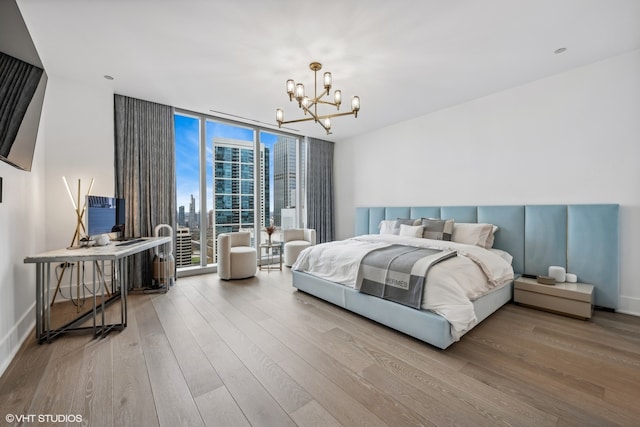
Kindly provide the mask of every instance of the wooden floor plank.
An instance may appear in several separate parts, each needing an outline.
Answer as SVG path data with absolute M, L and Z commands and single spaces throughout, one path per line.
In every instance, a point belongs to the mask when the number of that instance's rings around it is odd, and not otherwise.
M 152 298 L 153 304 L 164 331 L 171 345 L 174 354 L 193 397 L 197 397 L 200 395 L 216 389 L 222 385 L 222 381 L 193 336 L 188 330 L 186 324 L 176 311 L 174 306 L 171 302 L 171 298 L 178 294 L 178 289 L 170 295 Z
M 228 391 L 225 386 L 221 386 L 204 394 L 200 395 L 195 398 L 196 403 L 205 422 L 206 426 L 216 427 L 221 426 L 248 427 L 251 425 L 244 415 L 241 409 L 236 403 Z
M 298 426 L 311 427 L 337 427 L 342 425 L 321 406 L 315 401 L 311 401 L 294 412 L 292 416 Z
M 85 347 L 82 356 L 82 364 L 80 368 L 80 373 L 71 405 L 70 414 L 82 414 L 83 421 L 89 425 L 97 425 L 110 426 L 114 425 L 113 380 L 113 373 L 115 369 L 113 362 L 112 340 L 108 338 L 97 339 Z
M 139 333 L 137 317 L 139 307 L 148 302 L 149 296 L 139 296 L 129 301 L 128 326 L 124 331 L 109 336 L 113 346 L 113 380 L 114 426 L 137 425 L 143 425 L 147 427 L 159 426 L 159 421 L 148 371 Z
M 180 425 L 199 426 L 204 424 L 179 365 L 177 361 L 151 301 L 147 300 L 137 308 L 137 315 L 139 332 L 149 377 L 158 415 L 160 426 L 168 427 Z

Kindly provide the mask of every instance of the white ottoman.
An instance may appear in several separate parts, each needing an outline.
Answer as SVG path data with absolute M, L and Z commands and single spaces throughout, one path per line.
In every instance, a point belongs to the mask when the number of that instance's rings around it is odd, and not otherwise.
M 249 278 L 255 275 L 257 270 L 256 255 L 256 251 L 253 247 L 239 246 L 230 248 L 230 255 L 231 261 L 230 265 L 231 269 L 230 276 L 233 279 Z

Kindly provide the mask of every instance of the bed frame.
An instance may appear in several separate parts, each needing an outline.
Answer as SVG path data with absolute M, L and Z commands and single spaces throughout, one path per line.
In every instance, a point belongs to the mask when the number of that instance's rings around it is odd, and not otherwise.
M 577 274 L 579 282 L 590 283 L 595 286 L 594 297 L 596 306 L 615 310 L 618 305 L 619 271 L 619 206 L 615 204 L 600 204 L 596 205 L 549 205 L 481 206 L 406 207 L 364 207 L 356 209 L 355 235 L 377 234 L 380 220 L 403 218 L 453 218 L 457 222 L 490 223 L 498 226 L 499 230 L 495 236 L 494 247 L 509 252 L 513 257 L 512 265 L 516 274 L 546 275 L 549 265 L 564 266 L 568 272 Z M 298 289 L 443 349 L 455 342 L 450 332 L 450 324 L 442 317 L 430 311 L 418 310 L 358 292 L 350 288 L 298 271 L 293 271 L 293 286 Z M 512 299 L 512 284 L 475 300 L 473 304 L 479 323 L 503 305 Z

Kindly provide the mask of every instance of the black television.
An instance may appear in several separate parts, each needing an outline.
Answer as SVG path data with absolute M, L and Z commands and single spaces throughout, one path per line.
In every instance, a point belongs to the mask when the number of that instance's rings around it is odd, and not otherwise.
M 0 5 L 0 160 L 26 171 L 31 170 L 47 82 L 47 76 L 15 0 L 1 0 Z
M 91 238 L 103 234 L 114 233 L 118 233 L 118 239 L 124 239 L 125 221 L 125 200 L 121 198 L 87 195 L 86 198 L 86 233 Z

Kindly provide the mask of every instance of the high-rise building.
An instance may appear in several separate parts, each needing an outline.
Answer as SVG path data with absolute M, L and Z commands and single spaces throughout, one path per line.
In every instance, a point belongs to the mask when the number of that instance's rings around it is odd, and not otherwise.
M 176 252 L 175 261 L 177 267 L 184 267 L 192 265 L 192 250 L 191 233 L 190 228 L 178 226 L 176 233 Z
M 287 208 L 294 208 L 296 205 L 296 153 L 297 139 L 294 137 L 278 136 L 278 140 L 274 145 L 274 183 L 273 187 L 274 199 L 274 210 L 273 215 L 275 224 L 281 227 L 282 221 L 281 210 Z
M 178 225 L 183 227 L 186 226 L 185 209 L 184 205 L 180 206 L 179 205 L 178 216 Z
M 270 206 L 270 198 L 271 194 L 270 189 L 270 149 L 263 144 L 260 145 L 261 162 L 261 167 L 260 171 L 261 175 L 261 193 L 263 197 L 261 197 L 261 226 L 264 227 L 268 225 L 271 217 Z
M 255 167 L 254 146 L 253 141 L 246 141 L 217 137 L 213 139 L 214 151 L 214 193 L 215 215 L 215 238 L 221 233 L 254 228 L 255 208 L 255 199 L 254 190 L 255 182 L 254 171 Z M 269 154 L 261 147 L 260 157 Z M 261 169 L 260 174 L 265 172 Z
M 199 229 L 199 226 L 196 215 L 195 199 L 192 193 L 190 196 L 189 214 L 189 218 L 188 223 L 190 229 L 193 230 Z

